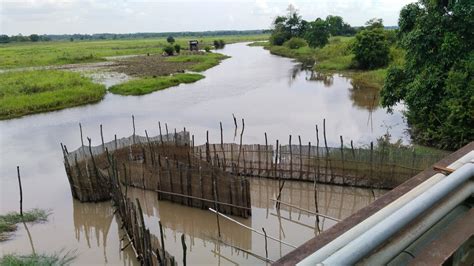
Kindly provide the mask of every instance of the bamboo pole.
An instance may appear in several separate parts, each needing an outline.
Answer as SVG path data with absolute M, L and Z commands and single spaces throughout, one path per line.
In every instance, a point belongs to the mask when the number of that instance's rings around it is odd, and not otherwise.
M 265 251 L 266 257 L 264 258 L 268 259 L 268 251 L 267 238 L 267 234 L 263 226 L 262 229 L 262 230 L 264 234 L 265 240 Z
M 265 236 L 264 234 L 257 230 L 253 228 L 243 224 L 221 213 L 211 208 L 209 208 L 210 211 L 216 213 L 216 214 L 221 216 L 228 220 L 233 222 L 243 227 L 256 233 L 260 235 Z M 267 237 L 271 239 L 286 245 L 290 247 L 297 248 L 296 246 L 283 241 L 277 238 L 267 235 Z
M 21 167 L 17 166 L 17 174 L 19 186 L 20 200 L 20 214 L 22 221 L 23 219 L 23 196 L 21 180 L 20 173 L 20 168 Z
M 185 235 L 183 234 L 182 233 L 181 240 L 183 251 L 183 265 L 186 266 L 186 253 L 187 247 L 185 241 Z
M 79 123 L 80 134 L 81 140 L 81 147 L 84 146 L 83 136 L 82 127 L 81 123 Z
M 288 203 L 286 203 L 276 199 L 270 199 L 270 200 L 281 203 L 282 204 L 305 212 L 319 216 L 330 219 L 335 221 L 340 222 L 341 220 L 327 215 L 316 212 L 311 211 Z

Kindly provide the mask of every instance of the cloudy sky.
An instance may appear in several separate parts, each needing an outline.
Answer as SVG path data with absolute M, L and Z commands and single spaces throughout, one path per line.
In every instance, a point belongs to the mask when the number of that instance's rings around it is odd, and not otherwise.
M 383 19 L 385 25 L 396 25 L 400 8 L 414 0 L 260 0 L 179 0 L 175 1 L 167 0 L 0 0 L 0 33 L 9 35 L 21 33 L 25 35 L 34 33 L 43 34 L 92 33 L 101 33 L 108 32 L 115 33 L 187 31 L 224 30 L 268 29 L 273 19 L 280 14 L 284 14 L 289 4 L 293 4 L 297 8 L 305 20 L 313 20 L 318 17 L 325 17 L 330 14 L 341 16 L 353 26 L 362 25 L 371 18 L 377 17 Z

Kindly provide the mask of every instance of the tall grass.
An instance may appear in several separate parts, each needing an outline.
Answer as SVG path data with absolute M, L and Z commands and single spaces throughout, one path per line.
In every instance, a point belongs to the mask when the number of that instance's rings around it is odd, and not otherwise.
M 34 254 L 24 255 L 10 254 L 6 255 L 0 259 L 0 266 L 35 266 L 37 265 L 42 266 L 50 266 L 54 265 L 55 266 L 70 265 L 76 257 L 76 253 L 71 251 L 65 252 L 62 251 L 57 253 L 51 254 Z
M 0 215 L 0 241 L 8 239 L 8 233 L 15 231 L 17 227 L 16 224 L 22 222 L 22 221 L 27 222 L 41 222 L 46 221 L 50 213 L 49 211 L 40 209 L 33 209 L 23 213 L 23 220 L 21 216 L 18 212 L 11 212 L 4 215 Z
M 185 55 L 181 55 L 167 58 L 166 61 L 171 62 L 190 62 L 195 63 L 189 69 L 189 70 L 199 72 L 206 70 L 219 64 L 221 60 L 228 58 L 230 58 L 228 56 L 217 53 L 205 53 L 207 54 Z
M 29 114 L 62 109 L 99 101 L 106 93 L 105 86 L 93 83 L 90 79 L 83 77 L 77 73 L 53 70 L 40 70 L 36 71 L 19 71 L 0 73 L 0 119 L 6 119 L 18 117 Z
M 181 73 L 170 76 L 164 76 L 151 78 L 146 78 L 131 80 L 125 83 L 113 86 L 108 90 L 114 94 L 125 95 L 142 95 L 150 93 L 159 90 L 178 85 L 182 83 L 190 83 L 195 82 L 205 77 L 199 74 Z

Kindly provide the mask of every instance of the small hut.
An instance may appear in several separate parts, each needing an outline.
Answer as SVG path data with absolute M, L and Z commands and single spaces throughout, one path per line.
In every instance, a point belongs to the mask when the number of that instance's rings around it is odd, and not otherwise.
M 192 51 L 198 51 L 199 49 L 198 44 L 200 43 L 196 40 L 190 40 L 189 43 L 189 50 Z

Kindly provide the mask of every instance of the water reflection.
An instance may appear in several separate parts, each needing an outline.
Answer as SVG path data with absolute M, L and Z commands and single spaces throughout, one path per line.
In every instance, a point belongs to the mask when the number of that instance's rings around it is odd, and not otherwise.
M 102 250 L 103 258 L 105 263 L 109 262 L 107 251 L 107 241 L 109 238 L 109 232 L 113 223 L 117 221 L 115 218 L 113 206 L 110 201 L 95 203 L 82 203 L 76 200 L 73 200 L 73 217 L 75 233 L 75 237 L 78 242 L 86 241 L 88 248 L 99 248 Z M 133 252 L 130 247 L 119 253 L 124 265 L 135 265 L 137 262 Z M 121 230 L 117 230 L 118 235 L 118 239 L 123 239 L 124 232 Z M 119 222 L 116 226 L 120 226 Z
M 348 89 L 350 93 L 350 98 L 353 103 L 353 106 L 373 112 L 379 108 L 380 96 L 378 87 L 371 86 L 357 81 L 351 80 L 352 87 Z

